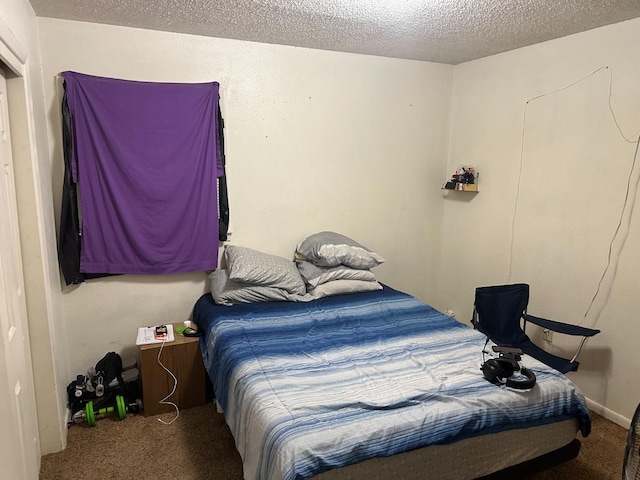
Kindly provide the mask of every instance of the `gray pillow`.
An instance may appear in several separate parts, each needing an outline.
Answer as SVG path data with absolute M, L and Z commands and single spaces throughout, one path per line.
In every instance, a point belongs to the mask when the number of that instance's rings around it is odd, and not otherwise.
M 225 249 L 225 258 L 230 280 L 253 285 L 276 287 L 294 294 L 306 294 L 305 284 L 294 262 L 282 257 L 272 255 L 244 247 L 229 245 Z
M 242 284 L 229 279 L 228 272 L 226 269 L 218 269 L 209 274 L 209 278 L 211 282 L 211 294 L 216 304 L 230 306 L 234 304 L 258 302 L 279 301 L 309 301 L 313 299 L 310 295 L 298 295 L 292 294 L 283 289 L 274 287 Z
M 376 281 L 372 282 L 368 281 L 352 280 L 335 280 L 319 285 L 314 288 L 309 290 L 309 294 L 315 299 L 321 298 L 326 296 L 370 291 L 381 290 L 382 286 Z
M 384 258 L 348 237 L 337 233 L 325 231 L 309 236 L 297 246 L 296 253 L 296 260 L 306 260 L 320 266 L 336 266 L 342 264 L 357 269 L 367 269 L 372 268 L 384 262 Z
M 304 261 L 297 264 L 300 273 L 304 280 L 309 286 L 314 287 L 335 280 L 359 280 L 372 282 L 376 281 L 374 273 L 369 269 L 355 269 L 344 265 L 340 265 L 333 267 L 320 267 L 309 262 Z

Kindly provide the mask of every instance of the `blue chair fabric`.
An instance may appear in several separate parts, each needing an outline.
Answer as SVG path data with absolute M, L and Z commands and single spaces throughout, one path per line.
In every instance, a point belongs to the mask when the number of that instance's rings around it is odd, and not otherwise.
M 578 370 L 579 363 L 576 358 L 586 338 L 596 335 L 600 330 L 588 328 L 533 316 L 526 313 L 529 301 L 530 289 L 528 284 L 520 283 L 516 284 L 480 287 L 476 288 L 473 316 L 471 322 L 474 327 L 500 346 L 519 348 L 526 354 L 531 356 L 563 373 Z M 584 337 L 573 359 L 566 359 L 548 352 L 532 342 L 525 332 L 527 321 L 558 333 Z

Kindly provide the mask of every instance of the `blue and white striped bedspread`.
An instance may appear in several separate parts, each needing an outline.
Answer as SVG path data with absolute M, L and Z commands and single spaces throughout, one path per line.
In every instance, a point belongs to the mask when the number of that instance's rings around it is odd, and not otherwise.
M 194 310 L 194 321 L 207 332 L 201 341 L 204 361 L 244 465 L 245 480 L 289 480 L 309 477 L 322 471 L 376 457 L 387 456 L 434 444 L 446 444 L 477 435 L 551 423 L 577 416 L 583 436 L 590 432 L 590 418 L 582 393 L 567 377 L 527 356 L 522 362 L 536 373 L 538 382 L 531 391 L 518 391 L 486 382 L 480 370 L 485 336 L 408 295 L 386 287 L 380 291 L 328 297 L 307 303 L 275 302 L 216 307 L 208 293 L 199 300 Z

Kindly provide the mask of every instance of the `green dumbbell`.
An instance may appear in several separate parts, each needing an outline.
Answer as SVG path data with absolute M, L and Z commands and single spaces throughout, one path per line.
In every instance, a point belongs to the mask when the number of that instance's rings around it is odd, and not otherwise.
M 124 397 L 120 395 L 116 395 L 116 406 L 110 406 L 94 410 L 93 402 L 91 400 L 86 404 L 84 414 L 88 425 L 92 427 L 96 425 L 96 419 L 98 417 L 117 412 L 120 420 L 125 419 L 128 408 L 124 401 Z

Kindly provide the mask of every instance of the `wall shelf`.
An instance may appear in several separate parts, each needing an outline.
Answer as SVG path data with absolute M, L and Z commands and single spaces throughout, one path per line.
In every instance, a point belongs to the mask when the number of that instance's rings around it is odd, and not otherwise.
M 455 189 L 452 189 L 443 187 L 440 189 L 444 190 L 451 191 L 465 192 L 478 193 L 478 185 L 476 184 L 457 184 Z

